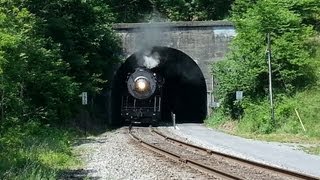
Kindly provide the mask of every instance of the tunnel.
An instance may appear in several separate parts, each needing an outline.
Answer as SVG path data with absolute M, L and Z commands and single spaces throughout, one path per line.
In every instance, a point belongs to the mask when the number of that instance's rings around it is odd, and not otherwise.
M 172 120 L 171 116 L 171 112 L 175 114 L 177 123 L 190 123 L 188 122 L 202 123 L 207 114 L 207 95 L 205 79 L 200 69 L 193 59 L 183 52 L 173 48 L 163 47 L 153 47 L 148 49 L 144 49 L 137 52 L 128 57 L 124 63 L 119 67 L 114 77 L 112 87 L 112 124 L 122 124 L 120 115 L 121 101 L 121 94 L 127 90 L 126 81 L 128 73 L 132 73 L 138 67 L 146 67 L 159 74 L 164 78 L 162 104 L 161 121 L 165 122 L 169 122 Z M 142 57 L 151 56 L 156 57 L 156 62 L 152 61 L 147 61 Z

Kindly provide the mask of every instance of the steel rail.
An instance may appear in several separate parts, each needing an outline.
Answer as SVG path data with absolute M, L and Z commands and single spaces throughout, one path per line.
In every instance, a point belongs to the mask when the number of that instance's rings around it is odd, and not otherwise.
M 317 177 L 289 170 L 264 164 L 249 160 L 237 157 L 232 155 L 226 154 L 216 151 L 202 147 L 197 146 L 189 143 L 184 142 L 174 138 L 167 136 L 152 128 L 151 127 L 151 131 L 169 141 L 179 144 L 183 146 L 194 148 L 196 150 L 200 150 L 209 154 L 219 156 L 238 163 L 245 164 L 254 168 L 259 168 L 263 170 L 270 171 L 276 174 L 289 177 L 291 178 L 300 179 L 316 180 L 320 180 L 320 177 Z
M 129 133 L 132 138 L 136 141 L 140 143 L 142 146 L 147 148 L 152 151 L 162 155 L 175 161 L 181 162 L 193 168 L 206 173 L 209 174 L 217 176 L 223 179 L 234 180 L 242 180 L 245 178 L 237 177 L 239 176 L 229 174 L 220 170 L 216 168 L 205 165 L 200 162 L 194 161 L 195 160 L 186 159 L 182 157 L 175 153 L 171 152 L 168 151 L 159 147 L 152 145 L 152 144 L 142 140 L 142 139 L 133 134 L 131 130 L 129 128 Z

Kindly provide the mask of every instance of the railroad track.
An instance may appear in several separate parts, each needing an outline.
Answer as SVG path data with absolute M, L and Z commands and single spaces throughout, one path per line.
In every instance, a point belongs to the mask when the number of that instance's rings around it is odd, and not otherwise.
M 320 178 L 284 169 L 267 165 L 244 159 L 219 152 L 198 146 L 167 136 L 152 128 L 135 128 L 132 131 L 129 127 L 129 133 L 131 137 L 145 147 L 157 153 L 176 161 L 182 162 L 193 168 L 206 173 L 215 177 L 219 177 L 223 179 L 233 179 L 237 180 L 244 179 L 301 179 L 320 180 Z M 225 161 L 232 162 L 231 165 L 227 163 L 222 163 Z M 250 176 L 248 177 L 243 175 L 245 174 Z M 136 135 L 140 133 L 140 136 Z M 214 164 L 220 164 L 218 166 Z

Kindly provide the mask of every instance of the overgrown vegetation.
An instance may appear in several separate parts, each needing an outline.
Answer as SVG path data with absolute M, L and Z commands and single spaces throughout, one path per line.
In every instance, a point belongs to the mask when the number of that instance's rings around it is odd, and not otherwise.
M 67 169 L 74 168 L 79 168 L 81 164 L 73 155 L 70 144 L 75 136 L 75 134 L 70 131 L 47 126 L 43 126 L 36 122 L 30 122 L 21 124 L 18 119 L 12 120 L 1 126 L 0 149 L 0 179 L 55 179 L 59 174 Z
M 305 143 L 318 144 L 320 143 L 319 124 L 320 114 L 319 116 L 320 88 L 314 87 L 304 91 L 299 92 L 292 96 L 280 98 L 276 99 L 275 117 L 276 123 L 276 127 L 272 126 L 270 115 L 270 105 L 268 100 L 266 99 L 259 102 L 246 103 L 243 107 L 245 107 L 243 116 L 238 119 L 233 119 L 223 113 L 222 109 L 215 112 L 214 116 L 207 120 L 207 123 L 212 126 L 227 130 L 231 133 L 241 135 L 245 137 L 262 139 L 270 141 L 287 142 L 297 143 L 301 142 Z M 306 130 L 303 129 L 295 110 L 296 109 Z M 231 128 L 227 126 L 231 126 Z
M 108 24 L 113 21 L 112 14 L 108 12 L 108 6 L 104 5 L 99 1 L 39 1 L 1 0 L 0 5 L 0 110 L 0 169 L 1 179 L 31 179 L 54 178 L 58 171 L 69 167 L 75 163 L 70 147 L 71 136 L 70 131 L 61 127 L 71 125 L 71 120 L 76 114 L 79 109 L 79 95 L 81 91 L 87 91 L 92 96 L 98 95 L 106 84 L 113 64 L 117 62 L 120 49 L 117 40 Z
M 132 1 L 130 0 L 126 0 L 118 1 L 114 0 L 108 2 L 111 8 L 115 15 L 118 22 L 140 22 L 152 20 L 161 21 L 178 21 L 207 20 L 211 20 L 224 19 L 229 15 L 229 11 L 234 0 L 147 0 L 149 1 L 141 0 Z
M 229 11 L 234 0 L 154 0 L 153 6 L 167 18 L 174 21 L 178 21 L 185 20 L 183 21 L 200 20 L 211 20 L 224 19 L 229 15 Z
M 213 65 L 213 72 L 218 81 L 217 90 L 218 97 L 221 101 L 221 107 L 214 112 L 214 116 L 206 122 L 214 126 L 220 126 L 230 121 L 234 121 L 234 132 L 242 134 L 266 134 L 273 133 L 306 136 L 312 138 L 316 138 L 319 144 L 320 133 L 318 132 L 320 116 L 318 114 L 320 97 L 319 88 L 319 81 L 320 61 L 319 50 L 320 45 L 317 39 L 319 26 L 318 22 L 320 17 L 318 15 L 320 11 L 319 2 L 314 0 L 295 1 L 291 0 L 284 1 L 272 0 L 265 1 L 259 0 L 253 2 L 239 0 L 234 3 L 231 20 L 234 22 L 237 29 L 237 35 L 232 43 L 231 50 L 225 61 L 221 61 Z M 268 67 L 266 59 L 266 34 L 271 33 L 272 55 L 272 79 L 275 103 L 275 124 L 271 121 L 269 100 L 268 95 Z M 240 101 L 235 100 L 235 91 L 244 91 L 244 100 Z M 304 132 L 295 111 L 295 108 L 300 115 L 303 123 L 306 128 L 306 132 Z

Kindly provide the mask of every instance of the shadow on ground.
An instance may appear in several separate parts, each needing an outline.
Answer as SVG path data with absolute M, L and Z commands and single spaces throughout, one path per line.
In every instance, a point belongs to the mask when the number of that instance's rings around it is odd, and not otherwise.
M 83 179 L 88 180 L 92 180 L 101 179 L 101 177 L 92 177 L 88 175 L 96 172 L 96 170 L 90 170 L 84 169 L 79 167 L 78 169 L 62 170 L 58 173 L 58 175 L 56 179 L 67 180 L 81 180 Z M 94 137 L 82 136 L 84 137 L 82 137 L 75 139 L 72 145 L 74 147 L 76 147 L 85 144 L 89 144 L 96 143 L 101 144 L 106 142 L 105 139 L 98 139 Z M 96 134 L 101 134 L 100 132 Z M 106 132 L 106 131 L 107 130 L 103 131 Z M 95 130 L 94 132 L 96 132 Z
M 89 180 L 94 180 L 101 179 L 101 177 L 89 177 L 88 174 L 92 172 L 94 171 L 92 171 L 81 169 L 76 169 L 78 170 L 73 170 L 61 171 L 58 176 L 57 179 L 72 180 L 80 180 L 84 179 Z

